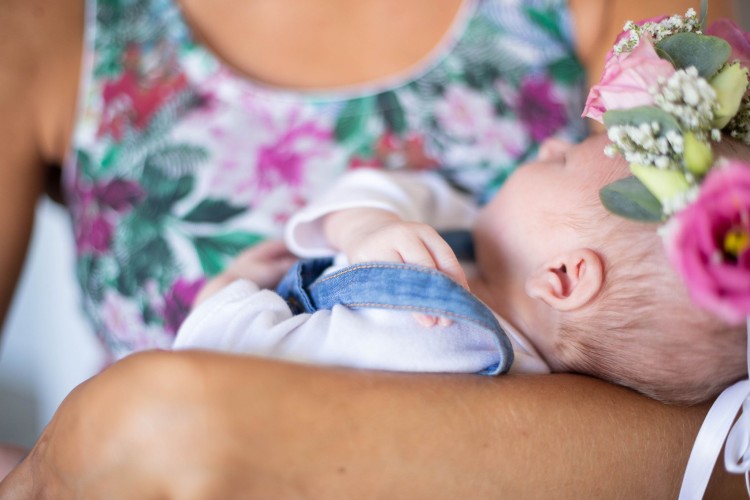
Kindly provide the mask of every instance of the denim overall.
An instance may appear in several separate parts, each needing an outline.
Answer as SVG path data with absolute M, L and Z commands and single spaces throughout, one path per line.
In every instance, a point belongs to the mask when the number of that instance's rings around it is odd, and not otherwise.
M 353 309 L 374 308 L 407 311 L 448 318 L 455 322 L 468 322 L 489 331 L 496 340 L 500 361 L 496 364 L 487 367 L 479 374 L 494 375 L 507 372 L 513 361 L 513 350 L 507 335 L 489 308 L 473 295 L 444 274 L 434 269 L 410 264 L 383 262 L 360 263 L 346 267 L 325 276 L 320 275 L 334 263 L 332 258 L 301 259 L 288 271 L 276 290 L 285 300 L 294 314 L 312 313 L 318 310 L 329 310 L 338 304 Z M 473 249 L 467 232 L 443 234 L 460 259 L 473 256 Z

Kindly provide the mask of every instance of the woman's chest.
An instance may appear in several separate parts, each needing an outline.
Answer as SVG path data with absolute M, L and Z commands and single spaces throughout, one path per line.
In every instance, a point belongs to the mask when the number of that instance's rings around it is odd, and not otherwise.
M 281 87 L 298 89 L 333 88 L 377 80 L 403 71 L 425 58 L 451 30 L 453 24 L 473 0 L 361 0 L 354 2 L 347 0 L 272 0 L 249 2 L 238 0 L 180 0 L 180 6 L 193 32 L 223 60 L 242 74 L 264 83 Z

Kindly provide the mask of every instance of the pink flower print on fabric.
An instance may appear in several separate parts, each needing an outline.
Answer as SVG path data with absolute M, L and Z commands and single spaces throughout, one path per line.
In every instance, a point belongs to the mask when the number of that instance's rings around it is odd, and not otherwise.
M 115 179 L 107 183 L 84 187 L 80 187 L 80 199 L 74 214 L 80 221 L 75 230 L 75 239 L 77 251 L 83 253 L 104 254 L 110 249 L 116 219 L 128 211 L 144 197 L 145 193 L 138 183 L 121 179 Z
M 167 347 L 172 343 L 171 336 L 167 337 L 160 327 L 145 324 L 141 309 L 137 303 L 122 296 L 113 290 L 106 290 L 104 298 L 100 306 L 105 329 L 115 341 L 127 344 L 129 351 L 137 351 L 159 347 Z
M 423 135 L 411 132 L 404 137 L 400 137 L 392 132 L 386 131 L 375 142 L 375 157 L 370 160 L 370 166 L 361 161 L 358 166 L 369 166 L 373 168 L 405 168 L 417 170 L 428 170 L 438 168 L 439 164 L 437 160 L 429 155 L 426 151 L 425 139 Z
M 743 67 L 750 69 L 750 33 L 744 32 L 734 21 L 727 19 L 719 19 L 710 25 L 706 31 L 707 35 L 715 36 L 723 39 L 728 42 L 732 50 L 729 60 L 730 62 L 739 61 Z
M 260 193 L 272 190 L 279 185 L 294 187 L 299 187 L 303 180 L 305 167 L 309 162 L 309 158 L 324 154 L 333 138 L 332 130 L 321 126 L 313 120 L 303 117 L 300 109 L 296 108 L 291 111 L 281 133 L 270 142 L 260 147 L 257 156 L 256 182 Z
M 675 215 L 668 223 L 665 240 L 668 257 L 684 281 L 692 298 L 698 305 L 715 314 L 730 324 L 742 324 L 750 314 L 750 165 L 736 161 L 714 168 L 703 182 L 697 200 Z
M 443 101 L 439 101 L 436 106 L 435 115 L 442 130 L 454 137 L 462 139 L 474 138 L 478 131 L 485 129 L 491 124 L 495 116 L 495 112 L 491 102 L 486 97 L 464 85 L 452 85 L 447 89 Z
M 504 162 L 510 162 L 514 161 L 522 155 L 527 149 L 529 145 L 529 137 L 527 132 L 524 128 L 520 127 L 516 121 L 511 119 L 498 119 L 493 122 L 492 126 L 483 131 L 478 140 L 479 150 L 482 154 L 483 158 L 489 161 L 493 159 Z
M 206 104 L 193 112 L 179 125 L 184 136 L 210 150 L 216 168 L 204 178 L 207 193 L 225 198 L 237 205 L 247 205 L 254 208 L 266 203 L 268 197 L 287 197 L 290 192 L 306 191 L 311 169 L 330 167 L 334 146 L 333 119 L 327 115 L 318 113 L 313 106 L 267 96 L 257 88 L 250 89 L 225 69 L 200 82 L 197 90 Z M 211 128 L 200 127 L 204 123 L 211 123 Z
M 528 129 L 532 138 L 536 142 L 540 142 L 551 136 L 566 124 L 567 120 L 566 111 L 559 96 L 557 96 L 551 80 L 544 77 L 533 77 L 524 80 L 520 89 L 520 98 L 515 106 L 516 112 Z
M 674 74 L 675 70 L 671 63 L 660 58 L 657 54 L 650 36 L 644 34 L 635 48 L 630 52 L 625 52 L 613 56 L 607 62 L 600 82 L 592 88 L 588 96 L 582 116 L 591 118 L 602 123 L 604 113 L 609 110 L 620 109 L 628 109 L 640 106 L 648 106 L 653 104 L 654 100 L 650 90 L 656 86 L 660 78 L 668 78 Z
M 180 277 L 172 286 L 172 288 L 165 294 L 162 312 L 164 319 L 164 324 L 166 331 L 174 335 L 190 311 L 194 300 L 197 294 L 206 282 L 205 278 L 201 278 L 194 281 L 189 281 Z
M 113 225 L 107 218 L 101 215 L 96 215 L 88 219 L 85 219 L 79 228 L 75 235 L 76 247 L 80 252 L 88 252 L 99 255 L 106 253 L 110 246 L 114 230 Z
M 102 93 L 103 101 L 102 117 L 98 133 L 98 137 L 109 135 L 118 142 L 129 129 L 140 131 L 147 127 L 153 117 L 169 99 L 187 87 L 187 78 L 181 73 L 171 74 L 167 73 L 146 79 L 141 77 L 133 64 L 127 64 L 130 58 L 126 57 L 124 72 L 117 79 L 105 82 Z M 139 60 L 136 53 L 132 59 Z M 138 48 L 131 48 L 130 51 L 138 51 Z
M 519 126 L 517 119 L 497 116 L 491 103 L 475 91 L 463 85 L 455 85 L 447 90 L 447 99 L 436 107 L 436 116 L 444 130 L 459 140 L 449 145 L 444 154 L 445 161 L 452 165 L 479 164 L 512 164 L 525 151 L 529 143 L 527 128 Z M 501 86 L 500 91 L 505 93 L 505 97 L 509 105 L 514 109 L 522 100 L 520 92 L 510 86 Z

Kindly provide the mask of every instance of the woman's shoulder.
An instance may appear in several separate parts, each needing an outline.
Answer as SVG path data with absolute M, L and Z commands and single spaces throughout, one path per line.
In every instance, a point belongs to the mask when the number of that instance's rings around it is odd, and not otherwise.
M 689 7 L 697 7 L 698 3 L 687 0 L 609 0 L 605 2 L 598 0 L 568 0 L 575 28 L 576 50 L 590 76 L 590 83 L 598 82 L 605 60 L 605 55 L 611 48 L 618 34 L 622 31 L 624 23 L 628 20 L 639 20 L 661 15 L 684 14 Z M 712 0 L 708 18 L 733 17 L 733 0 Z
M 4 4 L 0 20 L 0 107 L 5 127 L 13 123 L 14 130 L 28 138 L 33 137 L 40 158 L 48 162 L 60 161 L 66 149 L 76 103 L 81 58 L 84 23 L 84 0 L 51 0 L 44 2 L 30 2 L 26 0 L 12 0 Z

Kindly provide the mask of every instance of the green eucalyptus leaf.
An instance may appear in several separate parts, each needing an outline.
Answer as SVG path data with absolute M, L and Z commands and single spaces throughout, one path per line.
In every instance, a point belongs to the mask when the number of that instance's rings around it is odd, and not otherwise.
M 711 148 L 710 143 L 702 141 L 692 132 L 688 132 L 683 136 L 684 142 L 683 162 L 688 171 L 697 176 L 704 176 L 713 162 L 713 154 Z
M 714 120 L 712 124 L 715 128 L 722 129 L 728 124 L 737 113 L 748 88 L 748 76 L 747 71 L 738 63 L 733 63 L 726 66 L 711 79 L 709 83 L 716 93 L 718 108 L 716 111 Z
M 688 190 L 690 185 L 687 180 L 684 173 L 680 170 L 662 169 L 654 166 L 631 163 L 630 168 L 631 172 L 650 193 L 662 204 L 672 199 Z
M 680 126 L 676 119 L 668 113 L 657 107 L 647 106 L 633 108 L 624 110 L 611 110 L 606 112 L 603 117 L 605 126 L 608 128 L 614 125 L 639 125 L 643 123 L 651 123 L 655 122 L 659 124 L 661 133 L 671 130 L 680 131 Z
M 659 57 L 660 58 L 669 62 L 672 66 L 676 66 L 675 62 L 668 53 L 661 49 L 657 47 L 655 47 L 655 51 Z
M 630 219 L 646 222 L 660 222 L 662 218 L 662 207 L 660 203 L 637 178 L 630 176 L 603 187 L 600 191 L 600 199 L 607 210 L 617 215 Z
M 727 61 L 731 53 L 731 46 L 721 38 L 689 32 L 677 33 L 667 37 L 657 43 L 655 48 L 668 54 L 671 60 L 679 70 L 692 66 L 696 67 L 701 77 L 708 79 L 715 75 Z
M 709 4 L 708 0 L 701 0 L 700 9 L 700 28 L 702 32 L 705 32 L 708 17 L 708 10 Z

